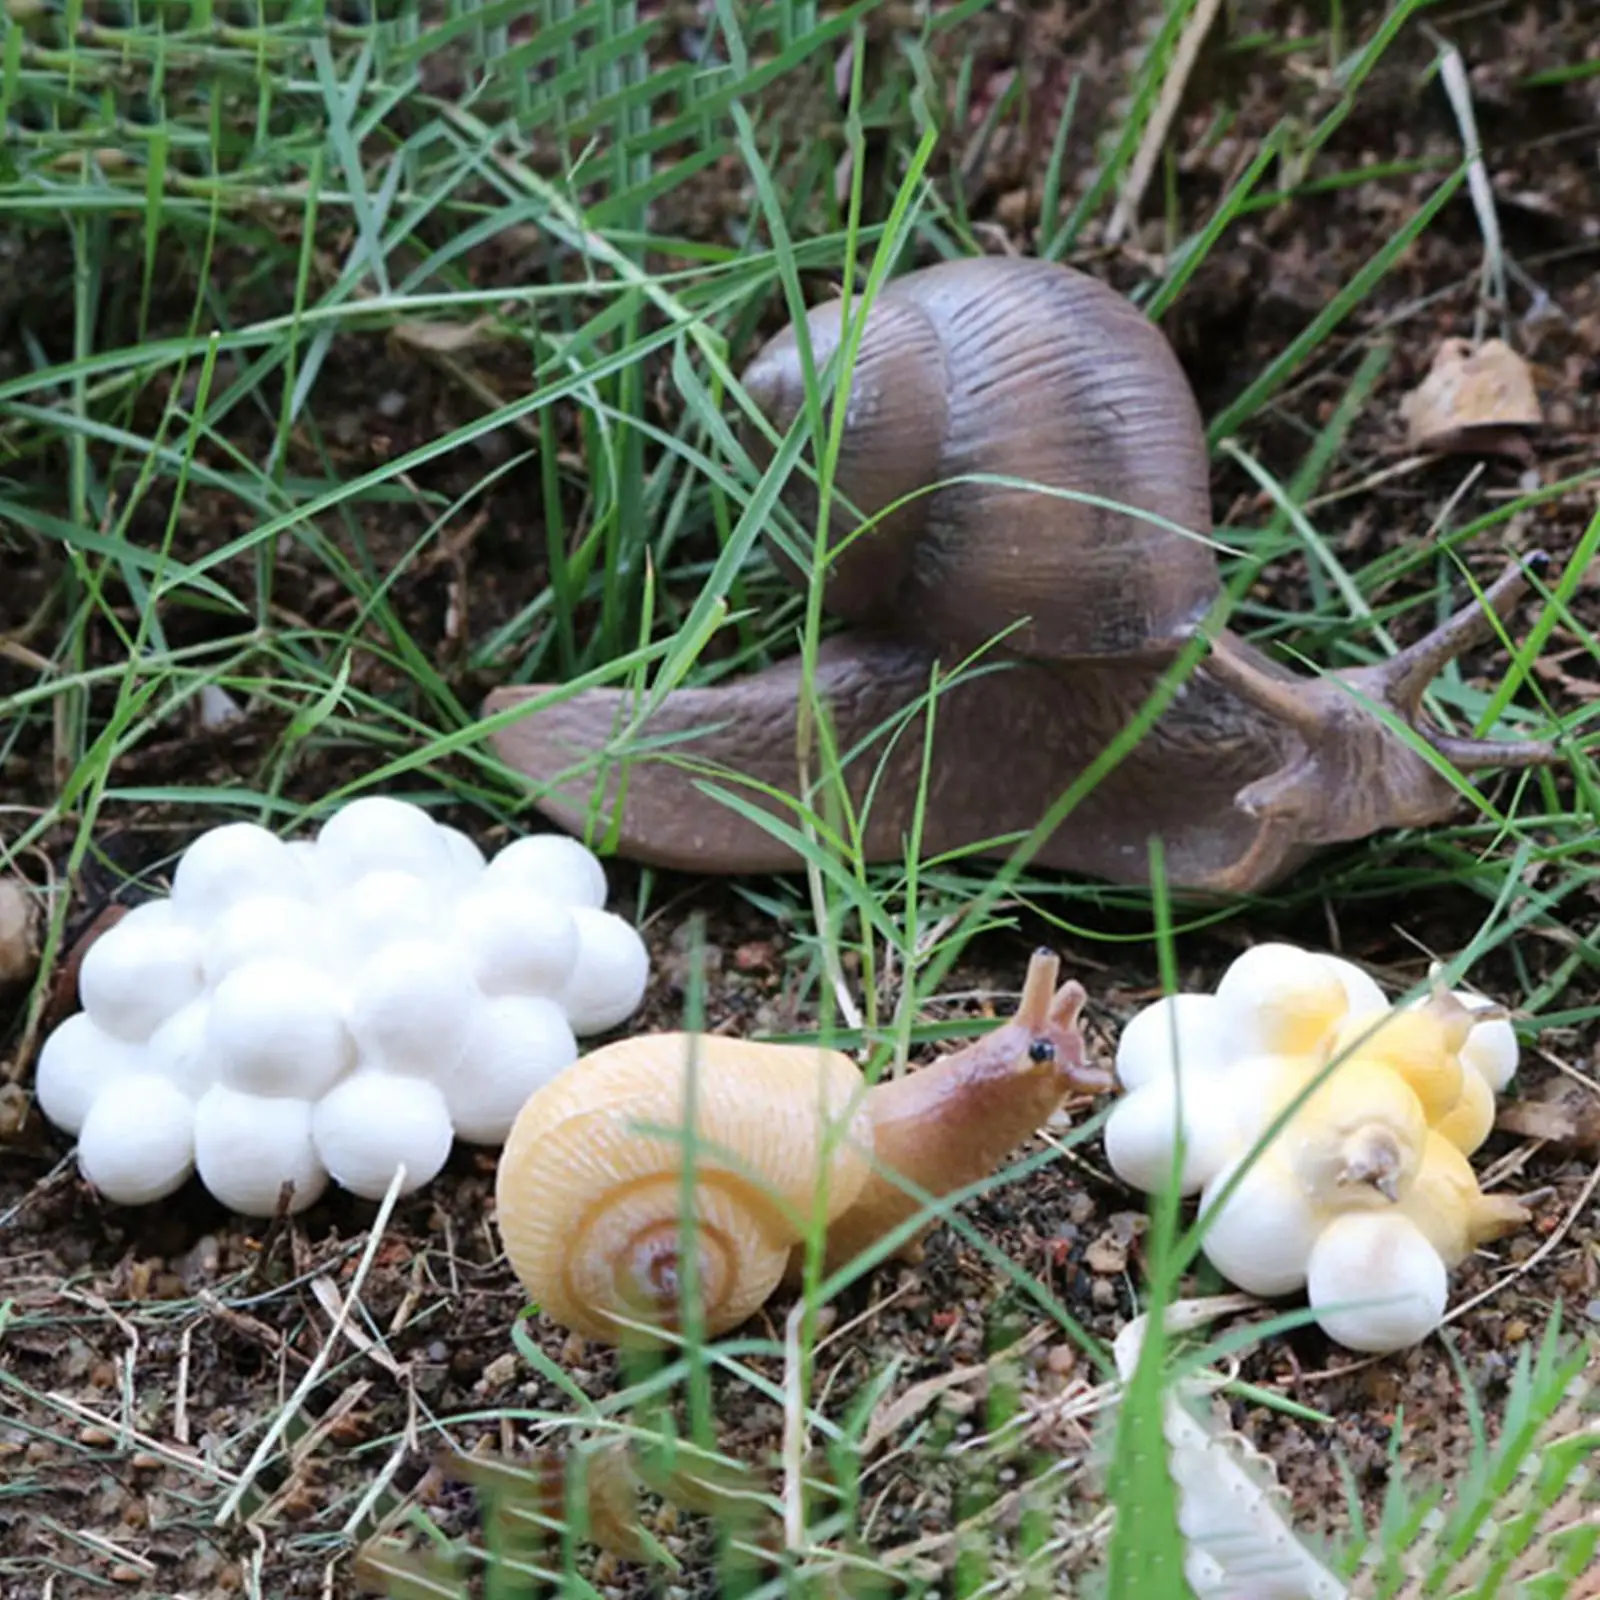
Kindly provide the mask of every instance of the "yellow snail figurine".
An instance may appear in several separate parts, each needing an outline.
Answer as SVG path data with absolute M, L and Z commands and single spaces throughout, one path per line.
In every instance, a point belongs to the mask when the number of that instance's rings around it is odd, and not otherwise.
M 638 1035 L 598 1049 L 532 1095 L 520 1111 L 503 1149 L 497 1180 L 498 1225 L 510 1263 L 533 1303 L 558 1324 L 605 1343 L 651 1342 L 651 1329 L 677 1326 L 684 1271 L 680 1238 L 689 1141 L 686 1102 L 693 1103 L 694 1226 L 697 1299 L 709 1337 L 739 1326 L 797 1269 L 816 1221 L 825 1228 L 827 1263 L 835 1267 L 916 1216 L 925 1203 L 896 1180 L 939 1198 L 989 1175 L 1073 1093 L 1109 1089 L 1111 1074 L 1090 1065 L 1077 1021 L 1086 995 L 1075 980 L 1057 986 L 1059 959 L 1044 949 L 1033 954 L 1013 1019 L 930 1066 L 869 1087 L 853 1059 L 837 1050 L 678 1032 Z M 923 1228 L 898 1253 L 914 1260 Z

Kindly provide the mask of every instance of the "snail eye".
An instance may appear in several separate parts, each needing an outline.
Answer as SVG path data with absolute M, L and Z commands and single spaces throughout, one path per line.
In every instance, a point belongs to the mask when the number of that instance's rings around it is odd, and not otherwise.
M 1055 1060 L 1056 1053 L 1053 1044 L 1047 1039 L 1040 1038 L 1032 1041 L 1028 1050 L 1029 1059 L 1034 1063 L 1041 1064 Z

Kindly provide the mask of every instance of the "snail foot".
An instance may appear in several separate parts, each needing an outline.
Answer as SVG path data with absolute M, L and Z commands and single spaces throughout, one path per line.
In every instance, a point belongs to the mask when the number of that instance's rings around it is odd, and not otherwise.
M 793 656 L 743 678 L 715 685 L 673 688 L 650 710 L 648 693 L 600 686 L 565 695 L 554 685 L 500 688 L 486 697 L 485 715 L 518 711 L 488 736 L 496 756 L 530 783 L 534 805 L 555 824 L 631 860 L 671 870 L 730 873 L 795 870 L 805 860 L 793 841 L 808 814 L 825 814 L 834 794 L 825 778 L 807 781 L 801 771 L 799 711 L 809 692 L 800 657 Z M 852 805 L 861 805 L 873 777 L 885 729 L 893 729 L 926 692 L 934 658 L 921 648 L 849 634 L 826 639 L 817 653 L 812 689 L 831 717 Z M 870 860 L 897 854 L 913 809 L 916 784 L 889 780 L 864 824 Z M 893 760 L 902 765 L 920 755 L 920 740 L 895 741 Z M 716 790 L 732 794 L 773 826 L 727 804 Z M 810 766 L 825 768 L 813 751 Z

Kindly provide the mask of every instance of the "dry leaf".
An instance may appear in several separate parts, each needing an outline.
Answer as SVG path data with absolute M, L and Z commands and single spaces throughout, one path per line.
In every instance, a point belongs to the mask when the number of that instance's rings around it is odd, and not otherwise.
M 860 1459 L 866 1461 L 893 1434 L 941 1399 L 955 1410 L 970 1411 L 977 1403 L 977 1395 L 953 1393 L 969 1385 L 985 1384 L 1000 1364 L 1025 1356 L 1058 1330 L 1046 1323 L 1036 1326 L 1012 1344 L 997 1352 L 982 1363 L 960 1367 L 913 1384 L 900 1395 L 881 1400 L 869 1420 L 860 1450 Z
M 525 1534 L 536 1534 L 539 1540 L 553 1539 L 566 1519 L 566 1453 L 559 1451 L 539 1451 L 524 1465 L 486 1453 L 465 1454 L 451 1450 L 438 1461 L 445 1476 L 470 1485 L 493 1499 L 501 1516 L 517 1523 Z M 587 1518 L 586 1538 L 600 1549 L 627 1561 L 650 1562 L 659 1551 L 642 1526 L 638 1497 L 643 1484 L 636 1471 L 628 1441 L 617 1441 L 586 1452 L 580 1461 Z
M 1503 1105 L 1497 1115 L 1495 1125 L 1500 1130 L 1570 1148 L 1600 1150 L 1600 1105 L 1564 1096 L 1544 1101 L 1518 1100 Z
M 984 1365 L 957 1368 L 918 1382 L 899 1396 L 880 1402 L 870 1418 L 860 1452 L 861 1460 L 868 1460 L 884 1441 L 943 1397 L 948 1396 L 947 1403 L 962 1411 L 970 1410 L 976 1403 L 975 1396 L 949 1394 L 974 1380 L 986 1378 L 988 1370 Z
M 395 324 L 391 331 L 395 339 L 415 349 L 438 354 L 458 354 L 475 347 L 493 342 L 492 318 L 482 317 L 466 324 L 444 321 L 406 321 Z
M 0 1082 L 0 1144 L 18 1141 L 27 1125 L 32 1101 L 30 1095 L 17 1083 Z
M 1413 449 L 1432 451 L 1486 451 L 1527 457 L 1530 449 L 1522 431 L 1542 426 L 1543 419 L 1530 370 L 1521 357 L 1500 339 L 1489 340 L 1475 350 L 1467 340 L 1456 338 L 1443 342 L 1424 381 L 1401 401 L 1400 412 L 1407 425 L 1408 442 Z

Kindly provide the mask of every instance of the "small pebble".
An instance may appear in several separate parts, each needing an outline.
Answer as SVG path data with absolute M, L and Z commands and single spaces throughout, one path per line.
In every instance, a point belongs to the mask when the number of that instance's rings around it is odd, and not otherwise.
M 31 977 L 37 960 L 39 914 L 35 897 L 18 881 L 8 877 L 0 877 L 0 985 L 20 983 Z
M 1061 1376 L 1069 1374 L 1076 1368 L 1078 1356 L 1073 1345 L 1063 1342 L 1050 1347 L 1047 1357 L 1047 1366 L 1052 1373 Z
M 774 948 L 770 943 L 763 941 L 752 941 L 740 945 L 735 952 L 734 965 L 740 972 L 762 972 L 769 971 L 775 966 L 775 955 Z
M 478 1389 L 486 1391 L 492 1391 L 506 1387 L 515 1380 L 518 1369 L 518 1357 L 513 1353 L 508 1351 L 490 1361 L 483 1369 Z
M 1127 1242 L 1116 1237 L 1113 1231 L 1109 1230 L 1095 1239 L 1085 1250 L 1084 1259 L 1091 1271 L 1104 1275 L 1117 1275 L 1127 1270 L 1129 1247 Z

